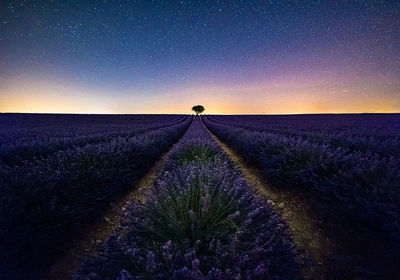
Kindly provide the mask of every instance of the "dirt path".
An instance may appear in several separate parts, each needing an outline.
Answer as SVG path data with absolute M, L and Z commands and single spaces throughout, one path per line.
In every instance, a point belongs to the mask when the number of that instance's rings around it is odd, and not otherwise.
M 261 193 L 276 210 L 279 211 L 286 222 L 292 234 L 296 247 L 300 250 L 302 265 L 301 272 L 305 279 L 327 279 L 324 276 L 327 272 L 324 265 L 332 246 L 329 240 L 324 235 L 318 225 L 319 222 L 311 218 L 310 210 L 306 203 L 300 198 L 288 192 L 276 189 L 271 187 L 265 183 L 259 171 L 251 167 L 233 150 L 221 141 L 204 126 L 213 138 L 230 157 L 239 168 L 248 182 Z M 95 224 L 82 239 L 76 241 L 72 249 L 54 265 L 51 269 L 47 280 L 62 280 L 71 279 L 74 274 L 80 267 L 83 258 L 92 254 L 101 246 L 106 242 L 108 238 L 120 224 L 121 215 L 130 201 L 135 200 L 144 200 L 146 191 L 152 186 L 159 172 L 162 168 L 167 160 L 172 149 L 179 141 L 163 154 L 158 162 L 149 170 L 145 176 L 141 178 L 134 189 L 117 202 L 112 204 L 102 219 Z
M 104 244 L 121 223 L 122 214 L 130 201 L 135 200 L 145 201 L 145 194 L 151 187 L 154 183 L 160 170 L 163 168 L 171 152 L 186 132 L 185 132 L 180 139 L 165 152 L 155 164 L 135 185 L 134 189 L 127 194 L 118 201 L 111 204 L 110 208 L 104 213 L 104 218 L 96 222 L 82 239 L 76 240 L 73 248 L 62 257 L 56 264 L 51 267 L 49 274 L 45 279 L 48 280 L 63 280 L 72 279 L 72 277 L 79 269 L 85 257 L 95 253 L 96 249 Z
M 304 279 L 329 279 L 328 273 L 330 269 L 327 267 L 326 263 L 330 256 L 334 246 L 330 240 L 324 235 L 318 221 L 312 218 L 311 211 L 306 199 L 302 198 L 287 191 L 280 190 L 272 187 L 265 183 L 261 174 L 258 170 L 250 166 L 232 149 L 227 145 L 221 141 L 203 125 L 212 137 L 229 156 L 232 160 L 239 168 L 248 182 L 260 193 L 266 197 L 268 202 L 280 213 L 287 224 L 296 246 L 300 253 L 301 271 Z

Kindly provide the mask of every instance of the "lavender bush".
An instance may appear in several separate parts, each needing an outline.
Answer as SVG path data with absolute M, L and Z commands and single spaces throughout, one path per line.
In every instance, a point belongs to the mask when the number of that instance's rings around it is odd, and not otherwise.
M 265 132 L 317 143 L 325 146 L 327 145 L 333 148 L 340 148 L 350 152 L 354 151 L 372 153 L 382 156 L 391 157 L 391 156 L 400 157 L 400 150 L 399 145 L 400 137 L 399 133 L 400 129 L 399 114 L 349 114 L 327 115 L 319 115 L 267 116 L 248 115 L 244 116 L 206 116 L 206 120 L 212 121 L 213 123 L 227 125 L 252 131 Z
M 34 159 L 42 159 L 56 152 L 63 150 L 73 150 L 77 147 L 82 147 L 89 144 L 98 144 L 108 142 L 122 137 L 127 138 L 142 134 L 148 131 L 165 128 L 183 120 L 187 116 L 169 115 L 116 115 L 112 117 L 99 115 L 54 115 L 48 114 L 44 115 L 38 114 L 2 114 L 0 118 L 0 161 L 8 165 L 19 165 L 26 161 Z
M 259 167 L 267 181 L 278 187 L 285 187 L 290 190 L 311 194 L 310 203 L 318 218 L 324 221 L 323 225 L 334 238 L 340 238 L 347 248 L 354 252 L 354 258 L 360 259 L 363 269 L 376 276 L 388 273 L 396 274 L 400 249 L 400 226 L 399 222 L 400 210 L 400 115 L 341 115 L 337 116 L 273 116 L 269 117 L 255 116 L 210 116 L 205 119 L 208 128 L 221 139 L 229 144 L 235 149 L 250 163 Z
M 39 121 L 31 128 L 37 132 L 43 131 L 46 136 L 41 135 L 35 136 L 31 134 L 30 130 L 18 122 L 20 116 L 7 116 L 5 121 L 2 114 L 0 120 L 8 125 L 11 135 L 19 135 L 24 141 L 7 136 L 8 142 L 2 144 L 2 151 L 8 148 L 12 149 L 13 153 L 2 153 L 0 159 L 0 278 L 12 279 L 29 275 L 29 279 L 39 278 L 53 261 L 70 246 L 73 239 L 96 215 L 100 213 L 117 197 L 121 195 L 143 175 L 168 147 L 179 139 L 191 122 L 191 117 L 164 116 L 165 123 L 162 116 L 149 117 L 151 121 L 146 121 L 147 115 L 132 119 L 128 117 L 118 116 L 106 118 L 102 116 L 81 116 L 82 124 L 78 124 L 80 118 L 74 120 L 70 126 L 66 126 L 65 121 L 75 117 L 73 116 L 35 116 L 24 116 L 28 124 L 33 121 L 29 118 Z M 57 149 L 60 144 L 62 148 L 65 138 L 61 131 L 62 126 L 71 141 L 68 147 Z M 9 155 L 15 153 L 19 160 L 11 161 Z M 44 152 L 32 157 L 29 151 Z M 54 132 L 54 138 L 49 134 L 48 130 Z M 89 131 L 85 137 L 85 128 Z M 7 134 L 3 129 L 0 133 Z M 107 132 L 107 126 L 112 132 Z M 144 125 L 139 124 L 144 120 Z
M 159 175 L 156 185 L 148 195 L 145 203 L 136 202 L 131 204 L 125 213 L 124 224 L 113 238 L 112 237 L 99 257 L 92 260 L 81 270 L 75 279 L 86 279 L 89 275 L 93 279 L 248 279 L 300 279 L 293 259 L 292 244 L 278 215 L 267 205 L 265 201 L 252 191 L 240 174 L 202 126 L 197 118 L 181 141 L 175 148 L 163 171 Z

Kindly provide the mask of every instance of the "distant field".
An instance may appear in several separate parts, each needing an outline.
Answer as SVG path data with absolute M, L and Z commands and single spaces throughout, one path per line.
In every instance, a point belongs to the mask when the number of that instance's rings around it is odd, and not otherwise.
M 186 115 L 63 115 L 41 114 L 0 114 L 0 279 L 52 279 L 51 273 L 60 268 L 74 275 L 75 279 L 183 279 L 299 279 L 306 277 L 322 279 L 393 279 L 399 274 L 400 245 L 400 114 L 299 115 L 287 116 L 236 116 L 208 115 L 197 117 Z M 96 252 L 75 256 L 79 265 L 67 269 L 61 260 L 73 247 L 77 239 L 84 240 L 88 229 L 104 220 L 107 209 L 128 196 L 127 206 L 117 210 L 115 231 L 95 246 Z M 317 229 L 328 240 L 329 248 L 320 246 L 316 249 L 311 241 L 297 239 L 307 233 Z M 138 183 L 153 168 L 153 179 L 147 181 L 148 191 L 140 201 L 135 197 Z M 296 213 L 314 226 L 296 235 Z M 249 178 L 252 168 L 256 177 L 253 182 Z M 244 161 L 241 167 L 233 156 Z M 260 181 L 260 186 L 253 186 L 256 180 Z M 270 192 L 261 189 L 268 185 Z

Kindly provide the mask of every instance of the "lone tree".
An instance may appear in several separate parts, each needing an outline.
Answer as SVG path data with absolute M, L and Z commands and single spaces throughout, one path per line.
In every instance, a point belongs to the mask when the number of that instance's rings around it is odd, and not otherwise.
M 197 105 L 192 107 L 192 111 L 196 112 L 196 116 L 197 115 L 203 112 L 205 109 L 202 105 Z

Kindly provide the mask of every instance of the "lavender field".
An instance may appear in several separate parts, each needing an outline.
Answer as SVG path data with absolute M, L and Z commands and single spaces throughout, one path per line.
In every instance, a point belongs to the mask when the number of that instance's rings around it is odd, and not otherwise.
M 80 232 L 115 199 L 125 193 L 184 132 L 191 122 L 192 116 L 162 115 L 114 116 L 44 115 L 2 114 L 0 118 L 0 200 L 0 274 L 2 279 L 33 279 L 40 278 L 48 267 L 71 245 L 71 241 Z
M 339 248 L 327 260 L 331 264 L 334 275 L 332 279 L 350 279 L 361 277 L 368 279 L 392 279 L 399 275 L 400 245 L 400 114 L 373 114 L 353 115 L 342 115 L 264 116 L 206 116 L 204 121 L 208 128 L 222 140 L 231 146 L 250 164 L 257 167 L 265 180 L 275 188 L 279 188 L 296 197 L 303 197 L 313 218 L 318 220 L 327 237 L 334 241 Z
M 260 116 L 186 115 L 78 115 L 0 114 L 0 279 L 291 279 L 395 279 L 399 276 L 400 208 L 400 114 Z M 110 231 L 102 231 L 107 223 Z

